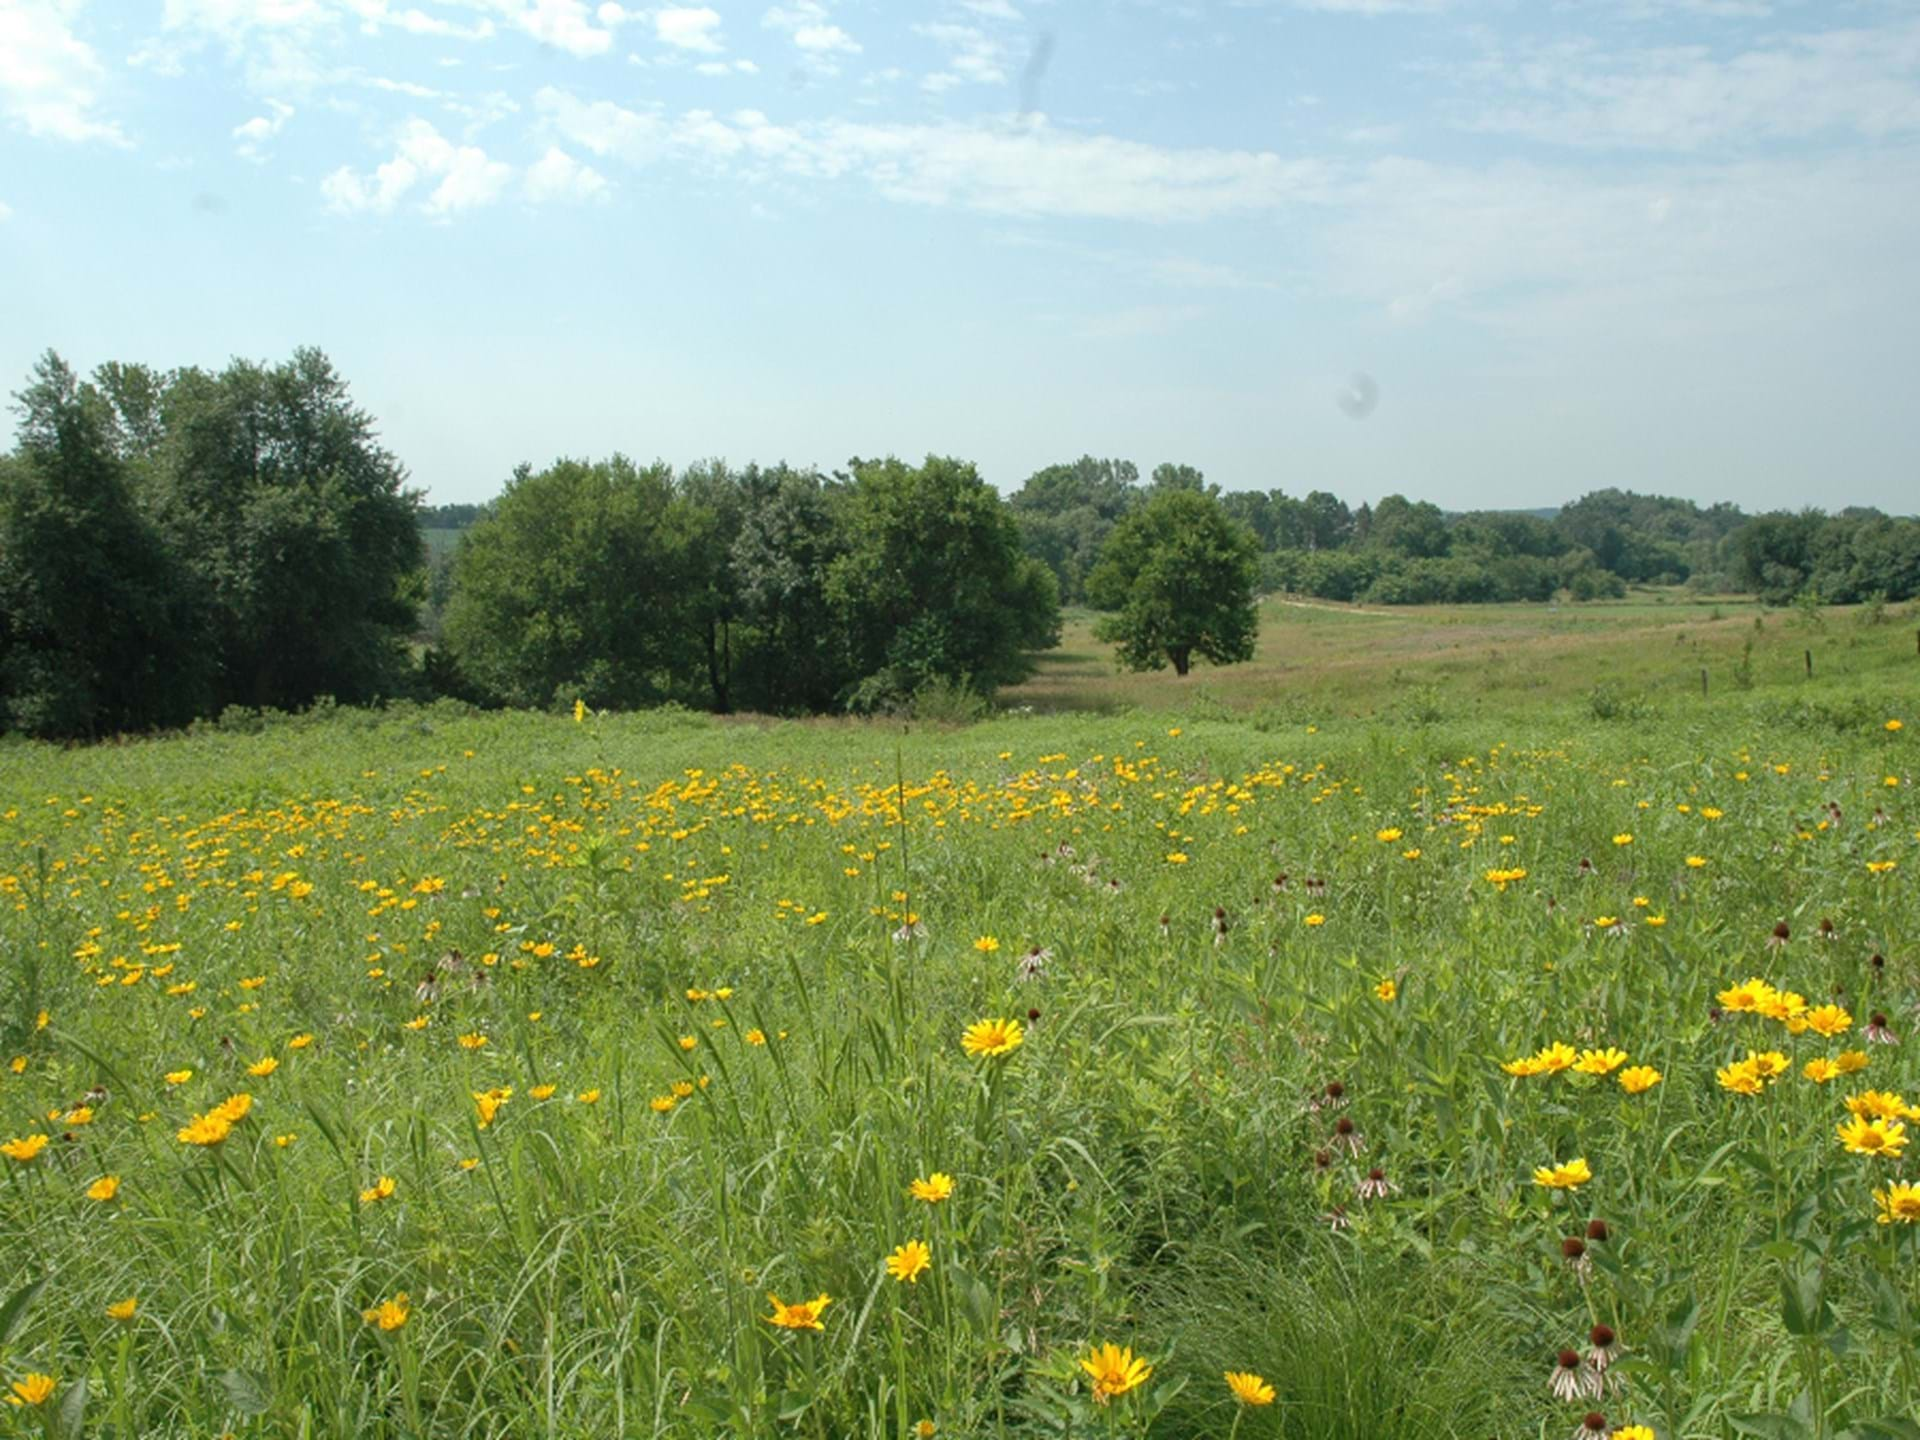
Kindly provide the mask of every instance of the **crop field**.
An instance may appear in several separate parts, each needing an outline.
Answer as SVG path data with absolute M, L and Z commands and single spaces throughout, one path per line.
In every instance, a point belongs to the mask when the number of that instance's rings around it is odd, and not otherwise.
M 1564 654 L 1502 684 L 1438 672 L 1455 612 L 1399 617 L 1270 617 L 1262 657 L 1306 673 L 1086 680 L 1044 671 L 1016 712 L 971 725 L 733 722 L 681 714 L 467 714 L 452 705 L 232 722 L 184 736 L 92 748 L 0 746 L 0 1387 L 0 1434 L 174 1436 L 1430 1437 L 1908 1437 L 1920 1434 L 1920 1067 L 1920 819 L 1912 626 L 1766 619 L 1748 686 L 1681 684 L 1686 672 L 1737 663 L 1756 611 L 1682 620 L 1714 658 L 1676 663 L 1635 628 L 1642 605 L 1580 644 L 1540 623 L 1460 648 Z M 1338 681 L 1356 644 L 1374 647 L 1367 683 Z

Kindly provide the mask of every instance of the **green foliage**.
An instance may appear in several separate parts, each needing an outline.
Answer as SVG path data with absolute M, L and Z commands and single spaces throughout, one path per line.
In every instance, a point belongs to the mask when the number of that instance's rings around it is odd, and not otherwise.
M 1184 677 L 1196 655 L 1220 666 L 1251 659 L 1258 621 L 1254 600 L 1258 547 L 1254 533 L 1228 516 L 1217 500 L 1199 490 L 1169 486 L 1159 489 L 1146 504 L 1117 525 L 1087 586 L 1095 606 L 1115 612 L 1095 630 L 1099 638 L 1117 643 L 1119 664 L 1131 670 L 1159 669 L 1169 663 Z
M 454 584 L 445 619 L 445 643 L 462 676 L 497 702 L 535 708 L 582 698 L 592 707 L 632 708 L 674 697 L 675 687 L 696 665 L 699 638 L 692 626 L 692 598 L 701 579 L 695 547 L 701 519 L 692 506 L 677 502 L 670 470 L 660 465 L 643 468 L 618 455 L 602 463 L 562 460 L 539 472 L 518 468 L 489 515 L 469 529 L 454 561 Z

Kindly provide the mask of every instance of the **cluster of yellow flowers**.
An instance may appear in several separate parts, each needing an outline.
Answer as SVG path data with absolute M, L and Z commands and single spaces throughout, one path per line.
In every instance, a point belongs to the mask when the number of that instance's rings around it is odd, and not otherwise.
M 1664 1079 L 1661 1072 L 1649 1065 L 1627 1066 L 1628 1054 L 1616 1047 L 1579 1050 L 1564 1042 L 1553 1042 L 1533 1054 L 1502 1063 L 1501 1068 L 1509 1075 L 1522 1078 L 1563 1073 L 1605 1076 L 1618 1071 L 1617 1081 L 1628 1094 L 1642 1094 Z

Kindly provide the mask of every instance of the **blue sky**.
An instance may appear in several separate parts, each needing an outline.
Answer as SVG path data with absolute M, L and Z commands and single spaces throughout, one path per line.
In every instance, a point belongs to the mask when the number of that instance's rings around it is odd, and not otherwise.
M 574 453 L 842 464 L 851 455 L 957 453 L 1008 490 L 1039 465 L 1085 453 L 1196 463 L 1227 488 L 1329 489 L 1355 503 L 1395 490 L 1451 507 L 1550 505 L 1607 483 L 1747 505 L 1920 508 L 1920 9 L 1911 4 L 1740 0 L 1106 0 L 726 0 L 645 8 L 586 0 L 0 0 L 0 385 L 12 390 L 47 345 L 84 368 L 112 358 L 207 365 L 321 345 L 433 499 L 484 499 L 518 462 Z M 1379 404 L 1357 419 L 1337 402 L 1357 371 L 1378 383 Z

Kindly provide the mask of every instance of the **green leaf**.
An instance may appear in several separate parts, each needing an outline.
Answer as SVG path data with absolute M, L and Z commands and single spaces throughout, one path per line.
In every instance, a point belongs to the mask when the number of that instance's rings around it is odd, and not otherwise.
M 83 1375 L 67 1386 L 51 1419 L 50 1427 L 53 1433 L 67 1440 L 79 1440 L 83 1433 L 85 1411 L 88 1398 L 87 1378 Z
M 1730 1417 L 1730 1422 L 1737 1433 L 1758 1437 L 1762 1440 L 1812 1440 L 1812 1430 L 1801 1421 L 1789 1415 L 1768 1413 Z
M 1907 1418 L 1892 1417 L 1866 1421 L 1837 1434 L 1833 1440 L 1920 1440 L 1920 1425 Z
M 13 1293 L 0 1308 L 0 1344 L 10 1343 L 16 1337 L 24 1323 L 27 1312 L 51 1277 L 51 1272 L 29 1282 Z
M 255 1372 L 230 1369 L 218 1376 L 218 1383 L 225 1392 L 230 1404 L 243 1415 L 250 1417 L 264 1414 L 271 1406 L 266 1380 Z

